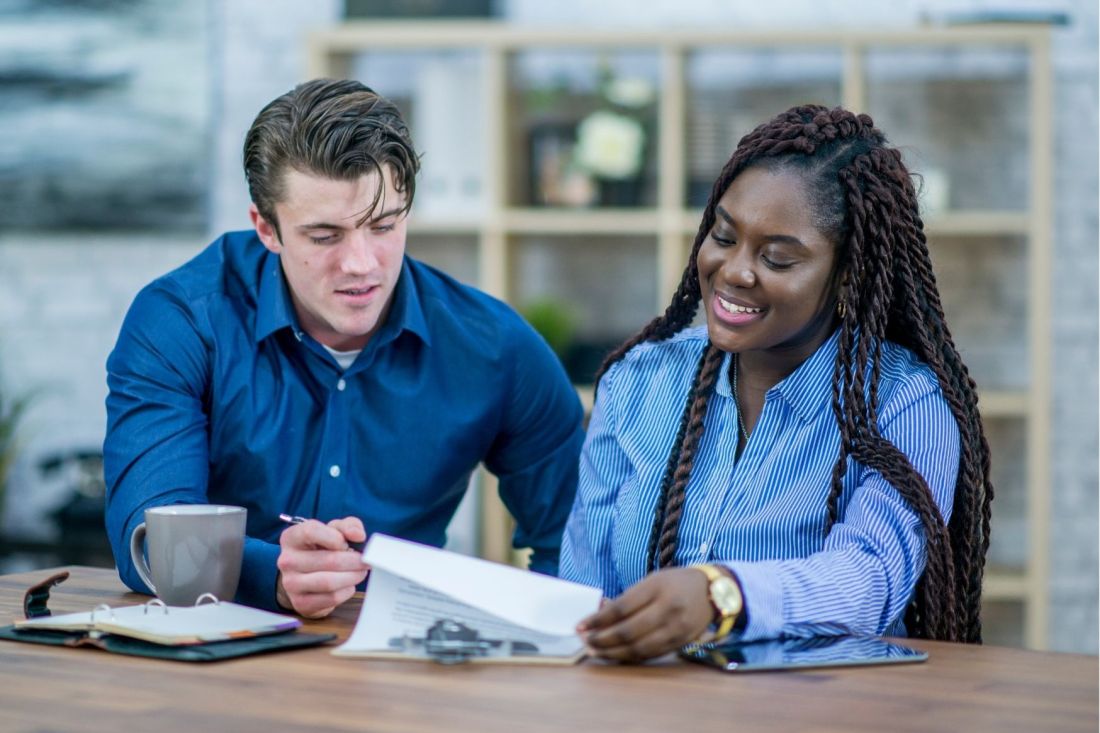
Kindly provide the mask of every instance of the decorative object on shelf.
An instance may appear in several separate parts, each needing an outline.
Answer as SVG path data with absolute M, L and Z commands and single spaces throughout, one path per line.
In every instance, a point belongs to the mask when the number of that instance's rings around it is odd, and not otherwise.
M 443 219 L 475 218 L 483 215 L 486 207 L 484 179 L 485 142 L 484 135 L 484 97 L 479 70 L 479 61 L 475 56 L 450 56 L 431 58 L 416 70 L 412 121 L 413 137 L 424 154 L 420 181 L 417 187 L 417 214 L 430 218 Z M 455 139 L 463 139 L 463 145 L 453 145 Z
M 577 166 L 591 175 L 597 184 L 599 192 L 598 204 L 605 206 L 635 206 L 641 202 L 641 174 L 644 167 L 647 137 L 643 120 L 644 112 L 654 102 L 655 92 L 649 81 L 641 77 L 614 77 L 606 64 L 602 64 L 600 74 L 600 95 L 605 104 L 587 115 L 577 126 L 574 156 Z
M 530 201 L 537 205 L 583 207 L 596 203 L 597 191 L 592 177 L 574 163 L 575 131 L 574 125 L 567 123 L 544 122 L 532 126 L 530 134 L 531 186 Z
M 562 362 L 566 362 L 574 342 L 577 320 L 574 313 L 567 303 L 550 297 L 530 301 L 521 310 L 522 315 L 544 339 Z
M 615 77 L 605 60 L 599 64 L 595 94 L 584 94 L 564 84 L 527 91 L 527 105 L 536 117 L 529 130 L 531 202 L 538 205 L 582 207 L 595 206 L 629 207 L 641 205 L 642 181 L 650 135 L 647 126 L 655 99 L 654 84 L 644 77 Z

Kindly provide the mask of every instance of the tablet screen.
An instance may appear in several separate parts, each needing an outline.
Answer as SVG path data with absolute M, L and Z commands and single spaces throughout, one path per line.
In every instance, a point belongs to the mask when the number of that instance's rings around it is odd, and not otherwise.
M 680 656 L 690 661 L 714 667 L 729 672 L 741 672 L 922 662 L 928 658 L 927 653 L 887 641 L 879 637 L 859 636 L 822 636 L 806 638 L 795 638 L 750 642 L 728 641 L 698 645 L 690 645 L 680 650 Z

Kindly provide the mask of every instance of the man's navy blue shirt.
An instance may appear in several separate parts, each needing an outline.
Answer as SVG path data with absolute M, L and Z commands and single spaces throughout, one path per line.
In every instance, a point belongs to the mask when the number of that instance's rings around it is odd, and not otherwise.
M 190 262 L 145 287 L 133 302 L 108 363 L 107 432 L 104 448 L 107 495 L 106 525 L 121 577 L 132 589 L 148 592 L 130 562 L 129 539 L 147 507 L 176 503 L 226 503 L 248 509 L 247 535 L 238 601 L 274 608 L 281 512 L 327 520 L 351 515 L 362 519 L 367 529 L 438 546 L 479 461 L 500 478 L 500 496 L 517 521 L 514 545 L 533 548 L 531 568 L 555 574 L 563 527 L 575 493 L 579 452 L 583 437 L 581 405 L 560 364 L 545 342 L 507 305 L 406 256 L 388 317 L 345 373 L 321 345 L 300 329 L 277 257 L 266 250 L 253 232 L 232 232 L 221 237 Z

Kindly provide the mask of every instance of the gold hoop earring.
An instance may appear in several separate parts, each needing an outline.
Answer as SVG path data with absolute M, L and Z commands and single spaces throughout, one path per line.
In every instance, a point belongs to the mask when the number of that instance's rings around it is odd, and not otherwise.
M 845 303 L 843 299 L 839 299 L 837 305 L 837 312 L 838 316 L 842 319 L 844 318 L 846 309 L 845 307 Z

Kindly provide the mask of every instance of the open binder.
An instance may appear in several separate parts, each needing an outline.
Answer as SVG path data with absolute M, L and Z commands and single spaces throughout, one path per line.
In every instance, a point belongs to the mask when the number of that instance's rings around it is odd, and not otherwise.
M 0 639 L 64 646 L 91 646 L 115 653 L 185 661 L 212 661 L 272 651 L 318 645 L 335 638 L 335 634 L 307 634 L 296 632 L 302 623 L 296 618 L 218 600 L 208 594 L 191 607 L 168 606 L 155 599 L 143 604 L 113 608 L 103 603 L 91 611 L 53 616 L 47 608 L 49 589 L 69 576 L 63 572 L 28 590 L 23 604 L 27 618 L 0 629 Z

